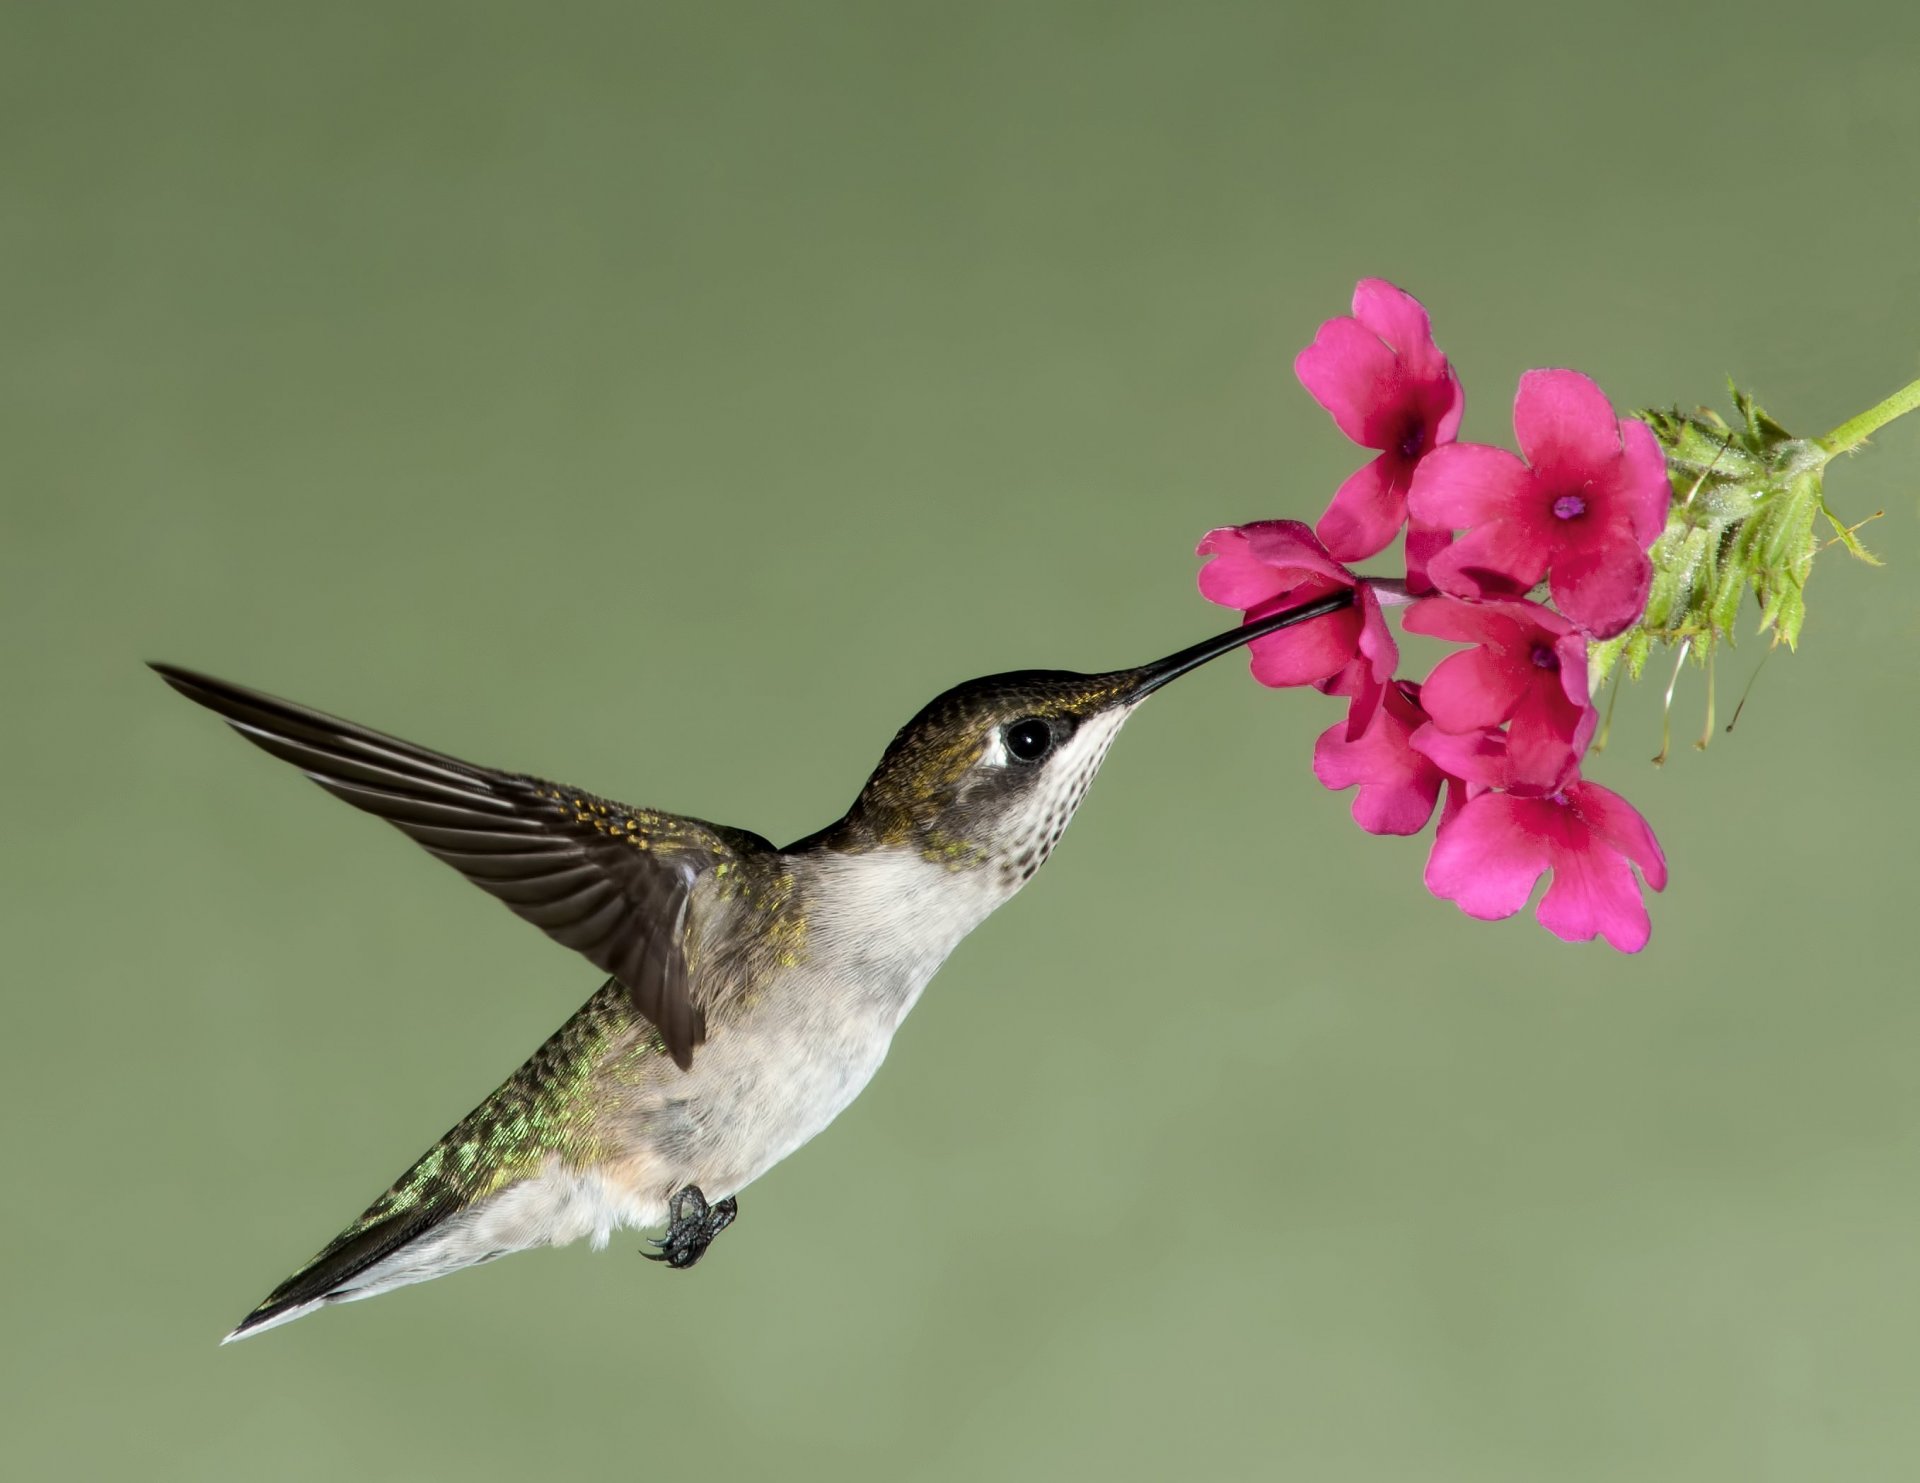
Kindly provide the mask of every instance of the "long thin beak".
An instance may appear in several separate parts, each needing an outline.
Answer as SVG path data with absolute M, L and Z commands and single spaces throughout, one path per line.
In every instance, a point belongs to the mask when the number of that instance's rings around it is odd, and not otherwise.
M 1353 589 L 1344 589 L 1307 603 L 1271 614 L 1261 619 L 1203 641 L 1134 671 L 1137 681 L 1129 697 L 1130 703 L 1136 703 L 1174 679 L 1216 658 L 1233 651 L 1258 638 L 1351 606 L 1355 597 Z

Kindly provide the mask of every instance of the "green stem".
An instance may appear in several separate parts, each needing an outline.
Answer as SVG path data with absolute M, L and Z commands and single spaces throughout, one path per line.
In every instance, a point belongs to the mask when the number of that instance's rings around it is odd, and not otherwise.
M 1818 445 L 1831 456 L 1855 449 L 1874 433 L 1895 419 L 1920 407 L 1920 380 L 1915 380 L 1875 406 L 1842 424 L 1818 440 Z

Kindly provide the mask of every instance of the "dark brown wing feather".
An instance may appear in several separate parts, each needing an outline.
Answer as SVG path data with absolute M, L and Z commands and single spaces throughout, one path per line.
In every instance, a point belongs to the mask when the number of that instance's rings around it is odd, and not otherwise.
M 177 691 L 222 716 L 247 740 L 296 767 L 335 796 L 390 823 L 532 923 L 621 981 L 683 1069 L 705 1034 L 704 1017 L 690 990 L 684 946 L 686 916 L 693 883 L 705 869 L 773 847 L 755 834 L 622 804 L 558 784 L 477 766 L 244 687 L 165 664 L 151 665 Z

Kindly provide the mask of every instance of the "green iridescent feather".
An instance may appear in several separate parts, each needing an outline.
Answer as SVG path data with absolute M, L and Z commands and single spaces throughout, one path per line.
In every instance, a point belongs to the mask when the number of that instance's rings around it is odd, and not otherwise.
M 241 1330 L 258 1326 L 285 1311 L 337 1291 L 352 1278 L 472 1204 L 534 1173 L 552 1156 L 571 1167 L 587 1167 L 606 1155 L 596 1133 L 594 1105 L 585 1085 L 610 1047 L 634 1028 L 637 1018 L 621 985 L 609 981 L 511 1077 L 441 1139 L 315 1257 L 273 1291 L 240 1325 Z M 640 1055 L 664 1055 L 658 1035 L 649 1035 L 633 1050 Z

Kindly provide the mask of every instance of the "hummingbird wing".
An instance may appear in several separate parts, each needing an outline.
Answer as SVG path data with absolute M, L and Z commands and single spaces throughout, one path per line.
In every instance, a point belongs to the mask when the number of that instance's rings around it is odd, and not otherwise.
M 151 665 L 175 690 L 220 715 L 248 741 L 295 766 L 336 797 L 393 825 L 533 924 L 620 981 L 683 1070 L 705 1036 L 704 1014 L 690 986 L 683 940 L 693 883 L 708 869 L 774 848 L 758 835 L 672 814 L 632 807 L 568 786 L 475 765 L 251 689 L 167 664 Z

